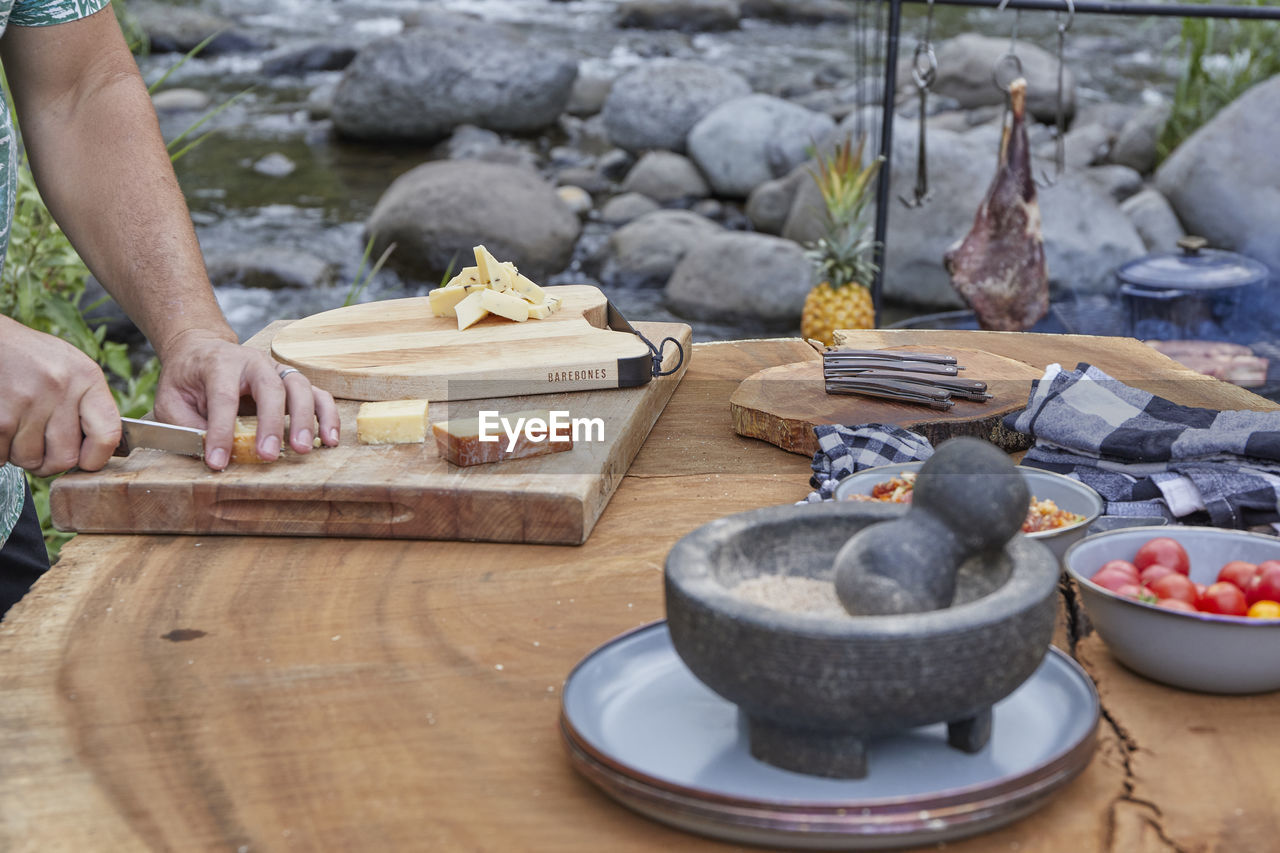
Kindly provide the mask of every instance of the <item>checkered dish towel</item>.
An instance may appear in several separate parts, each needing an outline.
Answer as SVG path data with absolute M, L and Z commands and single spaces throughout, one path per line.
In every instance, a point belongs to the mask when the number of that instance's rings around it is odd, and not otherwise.
M 1107 515 L 1158 515 L 1187 522 L 1239 528 L 1280 521 L 1280 412 L 1221 411 L 1183 406 L 1120 382 L 1095 367 L 1081 363 L 1073 372 L 1051 364 L 1041 379 L 1034 382 L 1026 410 L 1005 417 L 1006 426 L 1036 438 L 1035 446 L 1025 454 L 1023 464 L 1074 476 L 1097 490 L 1107 502 Z
M 858 470 L 870 467 L 913 461 L 922 461 L 933 455 L 933 447 L 925 437 L 896 426 L 881 424 L 865 424 L 860 426 L 820 425 L 815 427 L 819 448 L 814 455 L 810 485 L 815 488 L 802 503 L 813 503 L 833 499 L 834 489 L 841 479 Z

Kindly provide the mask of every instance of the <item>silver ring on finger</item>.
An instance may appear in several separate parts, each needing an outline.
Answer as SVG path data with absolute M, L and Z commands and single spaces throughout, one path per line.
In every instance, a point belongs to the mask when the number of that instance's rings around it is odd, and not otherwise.
M 278 375 L 282 381 L 285 380 L 288 375 L 301 372 L 297 369 L 292 367 L 287 367 L 279 371 Z

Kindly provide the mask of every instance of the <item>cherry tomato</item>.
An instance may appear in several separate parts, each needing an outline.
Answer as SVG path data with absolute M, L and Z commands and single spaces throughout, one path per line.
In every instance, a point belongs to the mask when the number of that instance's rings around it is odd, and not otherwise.
M 1269 619 L 1280 619 L 1280 602 L 1269 600 L 1261 600 L 1254 603 L 1247 612 L 1247 615 L 1252 618 Z
M 1197 608 L 1203 612 L 1227 615 L 1242 616 L 1247 613 L 1247 604 L 1244 593 L 1233 584 L 1226 582 L 1215 582 L 1207 587 L 1204 594 L 1197 602 Z
M 1258 565 L 1238 560 L 1234 560 L 1225 564 L 1218 573 L 1216 580 L 1233 583 L 1242 590 L 1247 591 L 1251 582 L 1259 574 Z
M 1169 537 L 1158 537 L 1148 541 L 1141 546 L 1132 561 L 1136 568 L 1140 571 L 1150 565 L 1158 563 L 1167 566 L 1184 575 L 1188 575 L 1190 566 L 1189 558 L 1184 548 L 1175 540 Z
M 1099 571 L 1106 569 L 1115 569 L 1123 572 L 1132 578 L 1134 583 L 1140 583 L 1140 575 L 1139 571 L 1130 561 L 1119 559 L 1114 559 L 1108 561 L 1101 566 Z
M 1149 586 L 1152 593 L 1156 595 L 1158 599 L 1177 599 L 1185 602 L 1194 608 L 1197 602 L 1196 592 L 1194 583 L 1186 576 L 1175 572 L 1170 572 Z
M 1122 587 L 1130 585 L 1137 585 L 1137 579 L 1125 573 L 1122 569 L 1103 567 L 1090 578 L 1093 583 L 1106 589 L 1116 592 Z
M 1183 600 L 1174 598 L 1161 598 L 1156 602 L 1158 606 L 1168 609 L 1173 610 L 1192 613 L 1197 612 L 1196 607 Z
M 1250 584 L 1249 588 L 1245 590 L 1247 601 L 1251 604 L 1264 600 L 1280 601 L 1280 561 L 1266 561 L 1259 565 L 1259 573 Z
M 1167 575 L 1177 574 L 1173 568 L 1157 563 L 1145 567 L 1140 574 L 1140 581 L 1142 585 L 1150 587 L 1158 580 Z

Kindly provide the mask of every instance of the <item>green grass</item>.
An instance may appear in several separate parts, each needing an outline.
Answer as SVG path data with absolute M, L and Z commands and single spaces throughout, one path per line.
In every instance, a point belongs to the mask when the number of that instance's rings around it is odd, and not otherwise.
M 1253 85 L 1280 73 L 1280 22 L 1255 20 L 1222 20 L 1186 18 L 1183 22 L 1178 43 L 1181 49 L 1183 65 L 1173 98 L 1171 114 L 1158 140 L 1157 152 L 1161 161 L 1182 142 Z M 1260 0 L 1246 0 L 1238 5 L 1268 6 L 1274 4 Z

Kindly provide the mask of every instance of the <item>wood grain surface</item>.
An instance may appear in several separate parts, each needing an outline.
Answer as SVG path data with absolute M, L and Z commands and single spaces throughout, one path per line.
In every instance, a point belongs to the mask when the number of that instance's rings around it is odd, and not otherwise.
M 650 350 L 634 334 L 606 329 L 606 298 L 599 289 L 585 284 L 544 288 L 549 294 L 562 298 L 562 307 L 546 319 L 517 322 L 492 315 L 461 331 L 454 318 L 433 316 L 426 296 L 357 304 L 327 311 L 293 322 L 280 331 L 270 345 L 274 358 L 301 371 L 316 385 L 345 400 L 377 400 L 424 398 L 434 401 L 488 398 L 612 388 L 621 385 L 620 360 L 647 367 Z
M 765 366 L 797 360 L 798 340 L 698 345 L 692 366 L 586 544 L 579 547 L 484 543 L 231 536 L 79 535 L 56 566 L 0 625 L 0 851 L 472 851 L 564 853 L 743 850 L 644 820 L 604 796 L 570 769 L 557 732 L 560 687 L 571 668 L 596 645 L 663 615 L 662 564 L 673 541 L 696 526 L 729 513 L 798 500 L 808 491 L 805 459 L 733 433 L 727 399 L 736 383 Z M 965 853 L 1041 853 L 1270 850 L 1277 835 L 1280 753 L 1266 731 L 1280 713 L 1280 694 L 1226 698 L 1190 694 L 1153 684 L 1116 665 L 1068 599 L 1055 643 L 1074 652 L 1098 683 L 1105 713 L 1096 756 L 1086 770 L 1036 813 L 1001 830 L 940 848 Z M 1182 402 L 1217 407 L 1276 408 L 1223 383 L 1187 379 Z M 1098 366 L 1115 373 L 1125 362 L 1123 346 L 1108 364 L 1107 348 L 1096 349 Z M 1176 381 L 1179 368 L 1156 365 L 1151 382 Z M 990 349 L 984 336 L 965 343 Z
M 439 455 L 431 437 L 423 444 L 376 446 L 358 444 L 355 425 L 358 402 L 338 401 L 343 424 L 341 445 L 300 455 L 288 452 L 271 465 L 233 465 L 219 474 L 209 471 L 201 460 L 140 448 L 125 459 L 114 459 L 100 472 L 73 472 L 55 481 L 51 497 L 53 520 L 60 529 L 83 532 L 200 533 L 382 537 L 574 544 L 584 541 L 689 364 L 689 358 L 679 371 L 637 387 L 430 404 L 428 416 L 432 422 L 475 416 L 478 408 L 508 413 L 534 408 L 564 411 L 567 419 L 600 420 L 600 429 L 583 427 L 572 451 L 464 468 L 453 465 Z M 638 328 L 657 339 L 672 335 L 690 352 L 690 327 L 681 324 L 638 324 Z M 675 367 L 679 354 L 669 346 L 664 369 Z
M 1002 417 L 1025 407 L 1031 384 L 1043 371 L 1022 361 L 975 349 L 951 347 L 944 352 L 957 358 L 961 378 L 986 382 L 992 398 L 983 402 L 956 399 L 952 408 L 944 411 L 924 406 L 860 395 L 842 395 L 826 393 L 821 356 L 814 350 L 804 361 L 768 368 L 746 378 L 729 397 L 734 429 L 740 435 L 769 442 L 791 452 L 811 457 L 818 448 L 813 428 L 818 425 L 879 423 L 905 427 L 923 435 L 936 445 L 951 437 L 970 436 L 985 439 L 1008 451 L 1026 450 L 1030 438 L 1004 427 Z M 891 352 L 926 352 L 919 346 L 877 347 Z

